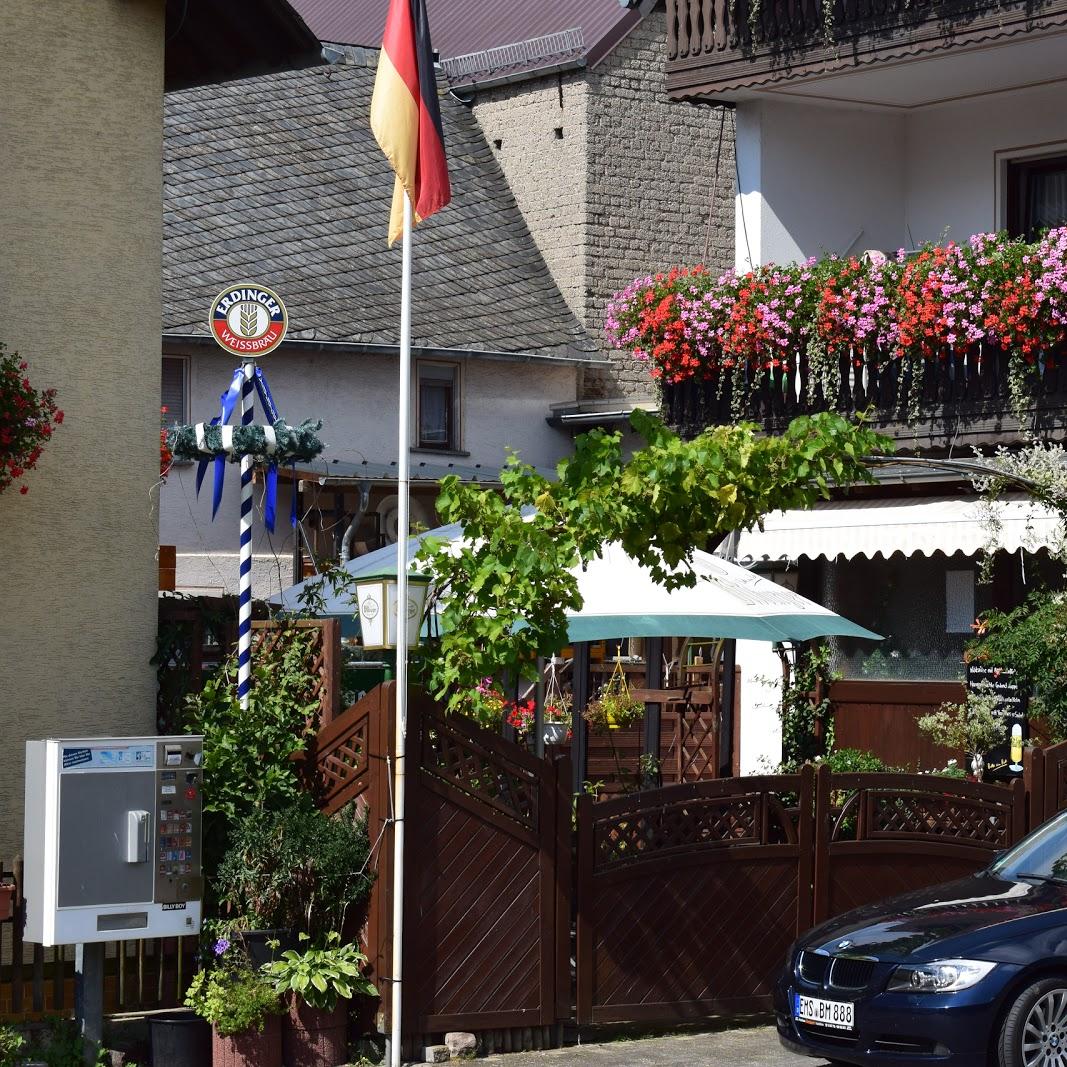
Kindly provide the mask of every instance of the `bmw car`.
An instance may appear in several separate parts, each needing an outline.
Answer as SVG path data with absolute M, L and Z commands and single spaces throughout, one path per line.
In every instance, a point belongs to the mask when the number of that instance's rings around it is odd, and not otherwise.
M 781 1043 L 793 1052 L 838 1063 L 884 1067 L 927 1063 L 957 1067 L 1067 1067 L 1067 815 L 1050 820 L 974 876 L 912 893 L 839 916 L 805 934 L 792 948 L 774 993 L 776 1023 Z

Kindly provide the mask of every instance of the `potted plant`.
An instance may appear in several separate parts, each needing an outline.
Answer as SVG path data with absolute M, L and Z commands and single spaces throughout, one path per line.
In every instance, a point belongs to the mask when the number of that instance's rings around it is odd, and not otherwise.
M 938 711 L 921 717 L 916 721 L 919 730 L 929 735 L 935 743 L 967 753 L 972 757 L 970 766 L 974 780 L 982 782 L 985 766 L 985 753 L 1007 739 L 1009 724 L 1003 713 L 999 710 L 1000 702 L 995 690 L 987 683 L 982 683 L 968 691 L 963 703 L 943 703 Z
M 306 934 L 299 934 L 302 950 L 287 949 L 262 970 L 273 980 L 275 992 L 287 999 L 289 1011 L 282 1030 L 283 1054 L 287 1067 L 337 1067 L 347 1060 L 347 1019 L 348 1003 L 355 994 L 377 996 L 377 988 L 361 973 L 367 959 L 353 943 L 342 944 L 338 931 L 330 931 L 319 945 L 314 945 Z
M 644 703 L 633 696 L 621 664 L 621 658 L 617 656 L 614 670 L 607 682 L 601 688 L 595 699 L 587 705 L 584 715 L 591 728 L 598 731 L 611 730 L 635 726 L 644 714 Z
M 549 676 L 544 695 L 544 741 L 546 745 L 560 744 L 566 741 L 571 727 L 571 716 L 572 704 L 571 697 L 562 692 L 556 672 L 556 657 L 553 656 L 550 663 Z
M 365 819 L 356 818 L 350 808 L 331 818 L 319 812 L 306 798 L 279 811 L 249 814 L 236 820 L 230 831 L 230 844 L 219 865 L 214 888 L 231 917 L 229 926 L 246 947 L 255 965 L 262 965 L 274 958 L 269 945 L 277 941 L 281 950 L 298 947 L 297 935 L 301 933 L 320 943 L 329 931 L 343 931 L 351 909 L 367 899 L 374 877 L 366 870 L 369 850 Z
M 214 944 L 214 961 L 195 975 L 186 994 L 185 1004 L 212 1025 L 212 1062 L 215 1067 L 282 1067 L 281 1001 L 272 979 L 251 964 L 247 956 L 223 937 Z

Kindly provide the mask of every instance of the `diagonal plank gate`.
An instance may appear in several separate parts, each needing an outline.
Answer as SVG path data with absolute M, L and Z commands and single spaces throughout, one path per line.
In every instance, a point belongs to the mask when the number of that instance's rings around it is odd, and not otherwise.
M 973 872 L 1067 802 L 1067 745 L 1027 755 L 1028 778 L 1007 788 L 923 775 L 870 774 L 840 775 L 807 767 L 800 774 L 727 779 L 675 785 L 599 802 L 585 795 L 572 807 L 569 760 L 548 762 L 458 716 L 447 716 L 429 700 L 412 695 L 408 724 L 404 1016 L 408 1047 L 435 1042 L 449 1030 L 476 1031 L 490 1050 L 558 1044 L 561 1023 L 663 1022 L 765 1009 L 789 943 L 812 924 L 864 903 Z M 332 812 L 353 801 L 367 810 L 378 876 L 362 935 L 382 997 L 377 1027 L 385 1032 L 391 953 L 391 775 L 394 687 L 387 682 L 322 729 L 312 750 L 320 806 Z

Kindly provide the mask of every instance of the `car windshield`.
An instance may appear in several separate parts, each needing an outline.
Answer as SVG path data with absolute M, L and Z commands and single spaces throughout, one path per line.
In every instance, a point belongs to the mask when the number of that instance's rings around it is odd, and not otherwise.
M 1029 876 L 1052 880 L 1067 880 L 1067 813 L 1066 811 L 1038 828 L 1001 856 L 988 868 L 990 872 L 1000 877 L 1010 879 L 1024 879 Z

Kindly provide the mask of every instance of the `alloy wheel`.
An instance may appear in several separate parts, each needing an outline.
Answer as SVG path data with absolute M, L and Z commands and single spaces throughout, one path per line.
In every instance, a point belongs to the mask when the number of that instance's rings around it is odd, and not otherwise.
M 1022 1034 L 1022 1057 L 1025 1067 L 1067 1067 L 1067 989 L 1057 988 L 1049 991 L 1037 999 L 1026 1016 Z

